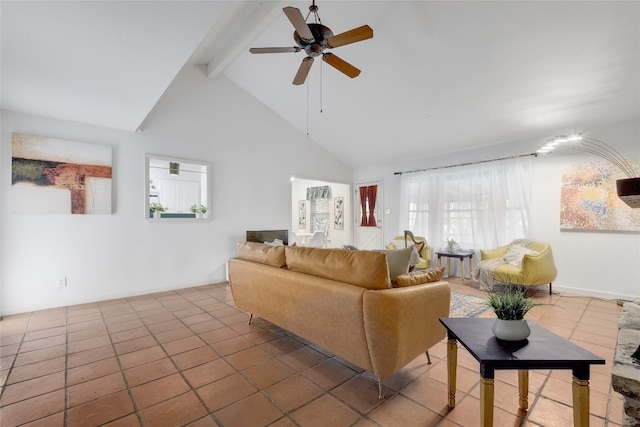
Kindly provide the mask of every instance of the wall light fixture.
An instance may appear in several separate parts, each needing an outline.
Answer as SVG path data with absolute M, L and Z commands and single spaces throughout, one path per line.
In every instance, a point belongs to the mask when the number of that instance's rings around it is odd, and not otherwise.
M 549 140 L 541 147 L 536 151 L 541 154 L 550 153 L 557 149 L 571 149 L 589 153 L 600 157 L 610 162 L 623 172 L 627 178 L 620 179 L 616 180 L 617 193 L 619 198 L 632 208 L 640 208 L 640 174 L 628 160 L 623 157 L 620 153 L 608 144 L 602 141 L 583 136 L 579 133 L 564 135 L 559 135 Z

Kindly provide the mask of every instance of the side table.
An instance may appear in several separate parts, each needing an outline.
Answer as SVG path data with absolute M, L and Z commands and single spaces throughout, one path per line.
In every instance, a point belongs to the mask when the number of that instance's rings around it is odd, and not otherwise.
M 516 342 L 501 341 L 494 337 L 491 329 L 494 319 L 462 318 L 439 318 L 448 334 L 447 354 L 448 378 L 448 407 L 455 408 L 457 357 L 457 342 L 465 347 L 480 364 L 480 427 L 489 427 L 493 425 L 494 383 L 495 370 L 518 370 L 519 398 L 520 409 L 528 409 L 528 397 L 529 369 L 571 369 L 573 376 L 572 388 L 574 427 L 589 427 L 589 393 L 590 365 L 605 364 L 604 359 L 545 329 L 531 321 L 527 321 L 531 329 L 531 334 L 527 340 Z
M 473 270 L 473 259 L 474 251 L 464 251 L 454 252 L 440 251 L 436 251 L 438 262 L 438 267 L 442 267 L 442 257 L 447 257 L 447 274 L 450 275 L 451 268 L 451 264 L 450 262 L 451 258 L 455 258 L 460 259 L 461 265 L 461 276 L 464 281 L 465 277 L 465 266 L 464 259 L 467 258 L 469 259 L 469 274 L 471 278 Z

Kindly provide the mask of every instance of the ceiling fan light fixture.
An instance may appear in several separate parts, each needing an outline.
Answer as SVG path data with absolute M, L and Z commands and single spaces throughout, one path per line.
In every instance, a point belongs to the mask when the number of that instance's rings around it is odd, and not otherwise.
M 299 85 L 305 82 L 311 63 L 309 59 L 322 55 L 324 61 L 328 63 L 341 72 L 351 78 L 357 77 L 360 73 L 359 69 L 325 50 L 365 40 L 373 37 L 373 30 L 367 24 L 342 33 L 334 35 L 330 28 L 322 24 L 315 1 L 309 7 L 309 13 L 305 19 L 299 9 L 289 6 L 282 9 L 295 29 L 293 36 L 297 47 L 249 48 L 250 52 L 254 54 L 298 52 L 303 49 L 307 56 L 303 60 L 293 81 L 293 85 Z M 306 23 L 312 14 L 315 22 Z

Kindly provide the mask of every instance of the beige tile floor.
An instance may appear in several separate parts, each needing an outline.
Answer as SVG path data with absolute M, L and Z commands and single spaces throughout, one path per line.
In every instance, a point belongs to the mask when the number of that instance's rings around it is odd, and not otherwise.
M 385 399 L 378 400 L 375 378 L 321 349 L 259 319 L 248 325 L 248 315 L 235 308 L 227 283 L 7 316 L 0 323 L 0 412 L 0 426 L 185 426 L 477 426 L 479 418 L 478 364 L 462 347 L 458 353 L 457 406 L 449 411 L 446 396 L 446 344 L 444 340 L 430 350 L 432 365 L 422 356 L 385 382 Z M 591 367 L 591 427 L 622 425 L 622 398 L 609 385 L 617 331 L 617 320 L 621 307 L 613 301 L 561 294 L 549 295 L 547 289 L 539 289 L 533 297 L 543 305 L 536 307 L 527 317 L 607 360 L 605 365 Z M 570 371 L 531 371 L 528 412 L 518 410 L 517 373 L 510 371 L 497 371 L 496 376 L 494 421 L 496 426 L 572 426 Z M 472 283 L 451 279 L 452 288 L 458 292 L 481 294 Z M 482 317 L 493 317 L 489 311 Z

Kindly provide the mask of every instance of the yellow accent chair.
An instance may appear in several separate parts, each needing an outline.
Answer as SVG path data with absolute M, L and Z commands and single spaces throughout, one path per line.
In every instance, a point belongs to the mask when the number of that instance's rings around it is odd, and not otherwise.
M 397 249 L 401 249 L 406 247 L 415 246 L 418 251 L 420 257 L 419 262 L 414 265 L 410 266 L 410 270 L 417 269 L 424 269 L 429 268 L 431 261 L 431 250 L 425 237 L 419 236 L 414 236 L 411 231 L 405 230 L 403 235 L 394 237 L 390 243 L 386 245 L 386 249 L 390 250 Z
M 552 294 L 552 282 L 557 278 L 557 270 L 555 265 L 551 247 L 548 243 L 539 241 L 529 241 L 525 246 L 520 243 L 524 238 L 494 249 L 480 250 L 480 261 L 474 269 L 474 278 L 479 279 L 481 288 L 490 288 L 483 286 L 482 275 L 493 271 L 491 279 L 495 282 L 517 284 L 526 286 L 549 285 L 549 293 Z

